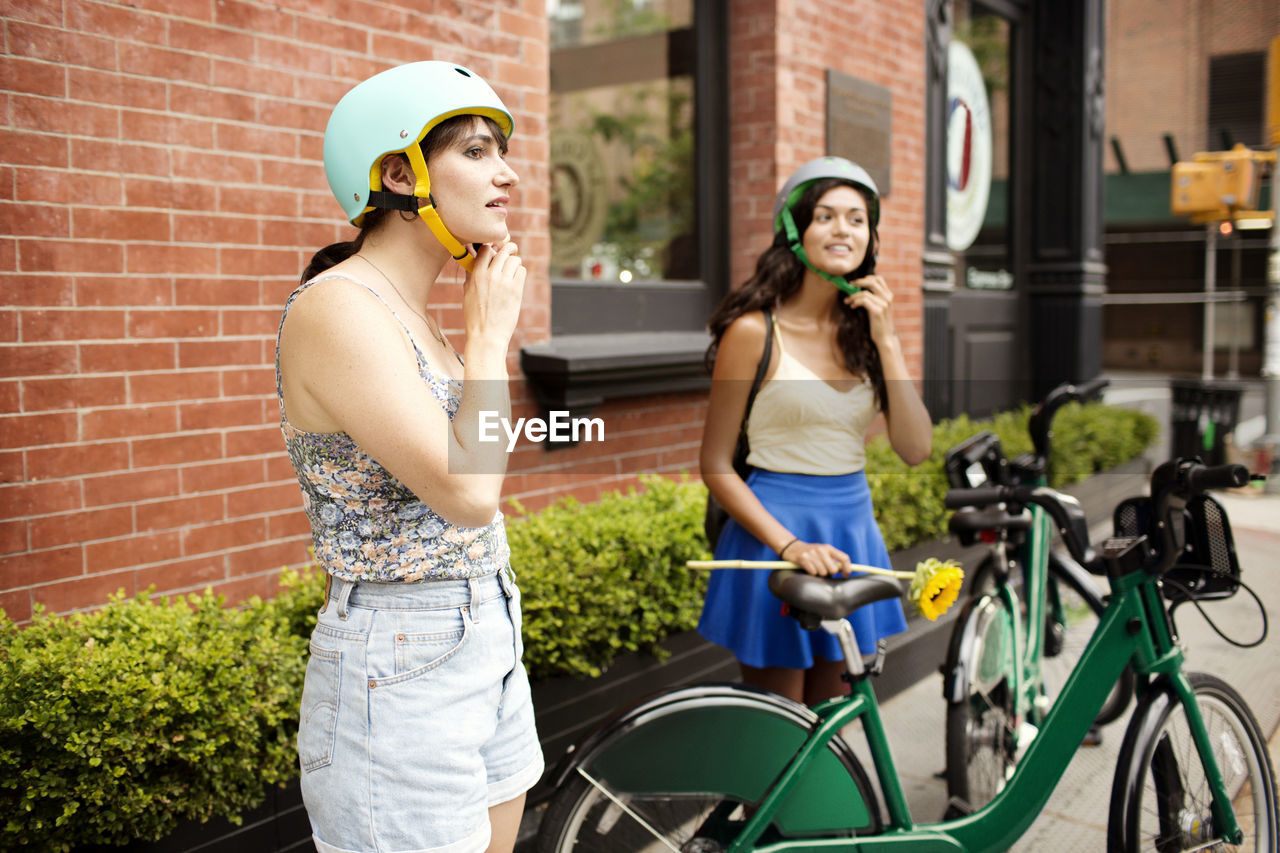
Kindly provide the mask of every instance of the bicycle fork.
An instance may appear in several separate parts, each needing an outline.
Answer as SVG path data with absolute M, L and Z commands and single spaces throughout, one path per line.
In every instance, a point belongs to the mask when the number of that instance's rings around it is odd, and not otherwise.
M 1167 676 L 1187 718 L 1187 724 L 1200 759 L 1211 795 L 1211 814 L 1217 827 L 1221 828 L 1221 838 L 1231 844 L 1239 844 L 1245 835 L 1238 822 L 1213 748 L 1205 721 L 1192 687 L 1182 666 L 1184 656 L 1158 592 L 1152 585 L 1142 588 L 1142 602 L 1154 634 L 1154 660 L 1140 673 L 1162 673 Z

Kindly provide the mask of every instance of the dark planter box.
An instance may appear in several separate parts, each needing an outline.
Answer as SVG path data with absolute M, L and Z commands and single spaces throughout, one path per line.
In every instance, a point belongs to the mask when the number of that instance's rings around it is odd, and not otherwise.
M 309 823 L 301 799 L 297 778 L 282 787 L 272 786 L 267 788 L 265 801 L 257 808 L 244 814 L 241 825 L 237 826 L 219 818 L 204 823 L 190 822 L 181 824 L 173 833 L 157 842 L 136 841 L 121 847 L 98 846 L 78 848 L 76 853 L 198 853 L 314 853 Z

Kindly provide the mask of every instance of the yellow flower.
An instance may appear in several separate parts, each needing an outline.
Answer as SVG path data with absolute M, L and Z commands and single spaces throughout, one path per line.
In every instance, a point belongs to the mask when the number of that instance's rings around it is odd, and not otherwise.
M 918 563 L 909 588 L 908 597 L 914 603 L 921 614 L 931 621 L 935 620 L 946 611 L 957 600 L 964 574 L 959 565 L 952 560 L 940 561 L 935 558 L 929 558 Z

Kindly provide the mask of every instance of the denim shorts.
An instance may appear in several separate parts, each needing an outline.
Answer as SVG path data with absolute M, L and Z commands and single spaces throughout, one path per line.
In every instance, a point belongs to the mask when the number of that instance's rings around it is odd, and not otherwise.
M 490 842 L 488 808 L 524 794 L 541 776 L 543 765 L 527 677 L 521 660 L 520 595 L 507 570 L 479 578 L 406 584 L 351 583 L 334 579 L 312 636 L 302 699 L 298 740 L 302 795 L 319 853 L 408 853 L 481 853 Z

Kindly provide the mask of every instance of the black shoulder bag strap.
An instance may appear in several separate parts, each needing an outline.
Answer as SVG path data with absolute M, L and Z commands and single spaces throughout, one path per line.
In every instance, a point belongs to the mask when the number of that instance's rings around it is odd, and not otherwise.
M 746 464 L 746 458 L 749 453 L 749 446 L 746 432 L 748 419 L 769 365 L 773 346 L 774 320 L 771 310 L 765 308 L 764 313 L 766 324 L 766 336 L 763 351 L 751 387 L 741 423 L 733 461 L 734 467 L 744 479 L 751 469 Z

